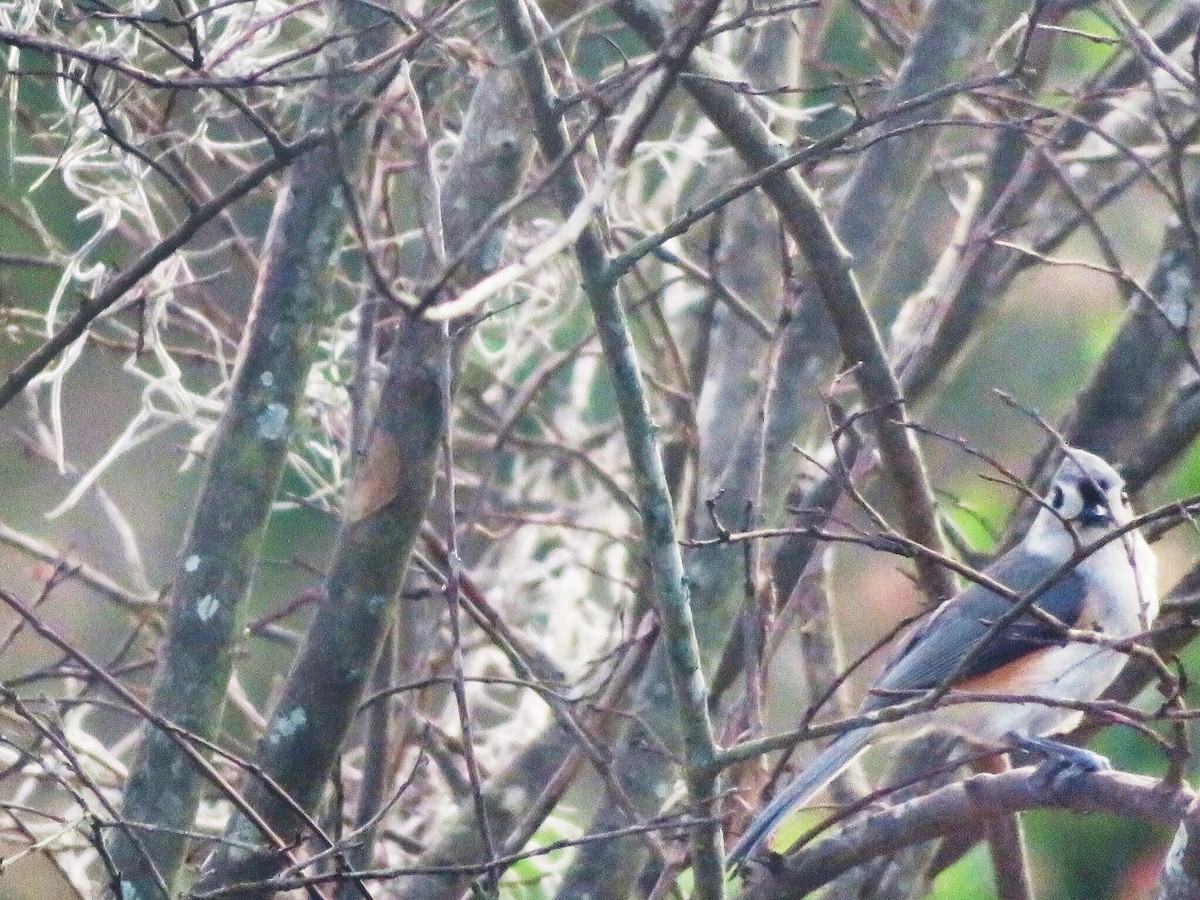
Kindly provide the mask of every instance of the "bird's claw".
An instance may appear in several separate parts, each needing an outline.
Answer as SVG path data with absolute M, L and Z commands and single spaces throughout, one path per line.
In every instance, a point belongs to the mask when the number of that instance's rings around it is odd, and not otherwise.
M 1050 739 L 1017 734 L 1010 736 L 1019 747 L 1041 757 L 1043 761 L 1037 768 L 1037 777 L 1048 789 L 1057 790 L 1064 788 L 1074 779 L 1082 775 L 1113 769 L 1106 757 L 1092 751 Z

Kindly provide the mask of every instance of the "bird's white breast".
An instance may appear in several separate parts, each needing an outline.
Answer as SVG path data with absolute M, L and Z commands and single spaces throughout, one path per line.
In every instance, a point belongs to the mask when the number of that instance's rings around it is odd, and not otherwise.
M 1139 533 L 1132 533 L 1110 542 L 1079 564 L 1078 571 L 1084 576 L 1088 591 L 1087 617 L 1100 632 L 1116 638 L 1132 637 L 1147 630 L 1157 616 L 1159 604 L 1157 588 L 1157 566 L 1153 553 Z
M 1086 702 L 1097 700 L 1122 670 L 1129 656 L 1102 644 L 1074 640 L 1033 654 L 1019 666 L 1008 687 L 993 692 L 1012 695 L 1009 701 L 967 703 L 947 706 L 913 723 L 918 729 L 933 728 L 955 731 L 975 744 L 1006 746 L 1012 731 L 1039 736 L 1072 729 L 1084 713 L 1053 701 Z M 1079 629 L 1118 640 L 1143 633 L 1159 611 L 1154 556 L 1140 535 L 1132 534 L 1125 540 L 1114 540 L 1080 563 L 1077 570 L 1086 583 L 1085 608 Z M 1032 699 L 1017 700 L 1019 696 L 1043 698 L 1050 703 L 1041 704 Z

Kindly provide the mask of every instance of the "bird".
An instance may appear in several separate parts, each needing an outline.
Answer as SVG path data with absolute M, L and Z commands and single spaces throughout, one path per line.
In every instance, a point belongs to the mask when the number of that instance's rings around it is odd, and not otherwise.
M 1134 517 L 1120 474 L 1101 457 L 1076 447 L 1063 447 L 1064 455 L 1024 539 L 985 569 L 983 574 L 1018 595 L 1040 589 L 1033 604 L 1053 619 L 1026 611 L 985 641 L 995 622 L 1013 609 L 1014 600 L 975 581 L 938 607 L 903 643 L 877 679 L 859 713 L 873 713 L 938 687 L 949 677 L 956 691 L 1031 696 L 1064 701 L 1095 701 L 1122 670 L 1127 655 L 1105 643 L 1070 639 L 1060 625 L 1121 640 L 1147 632 L 1159 609 L 1155 555 L 1136 528 L 1112 535 Z M 1050 738 L 1076 726 L 1083 711 L 1033 702 L 982 701 L 940 706 L 908 717 L 846 731 L 825 748 L 751 823 L 727 858 L 731 870 L 743 865 L 789 812 L 812 798 L 872 744 L 938 730 L 958 735 L 974 746 L 1000 751 L 1021 748 L 1044 757 L 1058 779 L 1074 771 L 1093 771 L 1110 767 L 1104 756 Z M 1112 538 L 1068 568 L 1077 554 L 1108 536 Z

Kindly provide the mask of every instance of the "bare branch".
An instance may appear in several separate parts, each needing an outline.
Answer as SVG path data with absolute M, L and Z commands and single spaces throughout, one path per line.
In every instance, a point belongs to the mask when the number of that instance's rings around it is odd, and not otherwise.
M 848 869 L 878 855 L 887 854 L 919 842 L 952 834 L 965 822 L 990 821 L 1028 809 L 1058 808 L 1080 813 L 1104 812 L 1126 816 L 1154 825 L 1175 825 L 1185 814 L 1196 795 L 1188 788 L 1166 788 L 1153 779 L 1107 771 L 1079 775 L 1067 781 L 1049 781 L 1035 768 L 1029 767 L 998 774 L 980 774 L 894 807 L 863 817 L 838 836 L 806 849 L 763 878 L 755 881 L 740 895 L 740 900 L 779 900 L 804 896 Z

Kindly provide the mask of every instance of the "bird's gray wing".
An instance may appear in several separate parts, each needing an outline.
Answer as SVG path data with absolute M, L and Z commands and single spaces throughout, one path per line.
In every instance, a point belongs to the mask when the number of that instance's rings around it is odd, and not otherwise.
M 883 690 L 901 692 L 929 690 L 941 684 L 998 619 L 1012 609 L 1014 601 L 974 582 L 939 609 L 910 639 L 885 670 L 876 685 Z M 981 677 L 1030 654 L 1066 643 L 1061 631 L 1027 613 L 1010 624 L 981 650 L 955 680 L 960 681 Z M 1032 590 L 1060 567 L 1047 560 L 1023 552 L 1018 548 L 1003 556 L 985 571 L 990 577 L 1019 594 Z M 1034 604 L 1070 627 L 1077 625 L 1083 613 L 1087 594 L 1086 581 L 1076 570 L 1069 570 L 1038 596 Z M 905 698 L 901 696 L 875 696 L 868 700 L 867 708 L 878 708 Z

